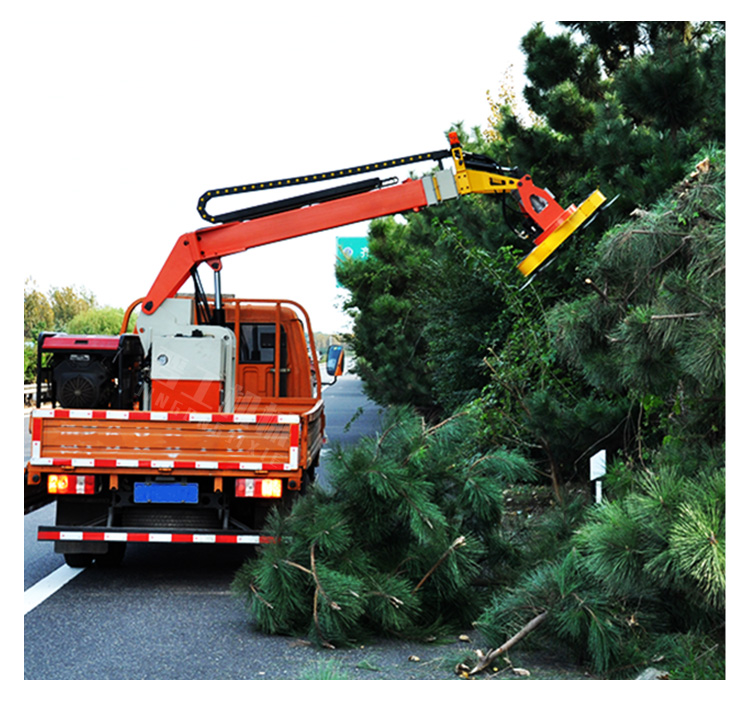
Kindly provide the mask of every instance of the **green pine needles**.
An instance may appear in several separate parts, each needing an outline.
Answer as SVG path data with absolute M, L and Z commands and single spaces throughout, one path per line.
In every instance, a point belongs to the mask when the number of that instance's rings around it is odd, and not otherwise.
M 323 646 L 346 645 L 371 634 L 417 637 L 435 634 L 448 625 L 467 626 L 482 608 L 484 593 L 475 582 L 496 570 L 507 548 L 499 533 L 507 484 L 535 477 L 531 466 L 518 455 L 499 448 L 483 454 L 476 446 L 477 418 L 467 410 L 432 428 L 411 410 L 399 406 L 385 413 L 381 434 L 348 448 L 335 448 L 329 457 L 331 493 L 317 487 L 299 500 L 287 516 L 273 515 L 268 527 L 282 540 L 264 548 L 238 571 L 233 586 L 235 593 L 246 600 L 251 617 L 261 632 L 304 635 Z
M 573 652 L 600 673 L 644 666 L 656 657 L 663 658 L 664 643 L 681 642 L 696 633 L 708 645 L 708 669 L 722 670 L 726 576 L 725 555 L 725 493 L 723 468 L 706 468 L 693 475 L 660 461 L 655 462 L 656 470 L 638 481 L 636 487 L 619 498 L 592 507 L 563 551 L 526 572 L 513 586 L 494 595 L 491 603 L 477 621 L 477 627 L 490 643 L 502 643 L 534 617 L 545 612 L 549 615 L 536 636 Z M 670 665 L 682 673 L 690 666 L 676 658 Z

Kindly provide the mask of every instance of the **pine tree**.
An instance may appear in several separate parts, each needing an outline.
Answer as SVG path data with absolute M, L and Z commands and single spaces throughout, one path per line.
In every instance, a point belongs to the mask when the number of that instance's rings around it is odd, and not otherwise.
M 547 617 L 541 626 L 524 645 L 557 644 L 555 648 L 567 648 L 599 672 L 631 668 L 646 663 L 657 653 L 667 634 L 678 640 L 681 635 L 700 633 L 713 645 L 715 667 L 721 668 L 725 581 L 724 495 L 723 472 L 708 471 L 693 479 L 685 479 L 679 469 L 663 467 L 653 476 L 644 479 L 637 490 L 620 501 L 608 502 L 591 509 L 590 514 L 559 559 L 544 562 L 526 572 L 512 587 L 497 593 L 475 624 L 490 645 L 503 643 L 529 620 L 544 613 Z
M 425 358 L 426 346 L 423 331 L 426 324 L 424 313 L 420 307 L 418 293 L 424 277 L 424 265 L 429 259 L 429 251 L 412 236 L 410 230 L 392 218 L 372 222 L 369 233 L 369 255 L 366 259 L 342 261 L 337 264 L 337 279 L 352 293 L 344 308 L 354 319 L 354 333 L 350 340 L 357 362 L 357 370 L 368 396 L 381 404 L 410 404 L 420 408 L 428 408 L 435 403 L 429 375 L 411 362 Z
M 624 447 L 605 478 L 606 502 L 591 509 L 569 542 L 560 544 L 558 557 L 529 570 L 508 592 L 498 595 L 478 621 L 479 629 L 496 644 L 537 614 L 549 613 L 537 635 L 572 648 L 599 671 L 645 662 L 665 643 L 680 670 L 685 644 L 701 643 L 711 657 L 708 673 L 722 672 L 726 569 L 724 450 L 725 327 L 724 258 L 725 205 L 723 152 L 712 151 L 705 161 L 650 211 L 643 211 L 605 236 L 590 264 L 592 294 L 558 306 L 548 318 L 558 351 L 594 388 L 628 401 L 634 412 L 630 416 L 635 443 Z
M 636 218 L 612 230 L 601 242 L 589 269 L 589 283 L 595 292 L 574 302 L 558 306 L 549 317 L 557 348 L 569 362 L 579 368 L 589 383 L 599 389 L 617 391 L 639 405 L 641 419 L 657 421 L 663 435 L 655 440 L 660 443 L 665 437 L 722 442 L 724 426 L 725 358 L 725 206 L 723 153 L 709 150 L 710 156 L 695 158 L 702 166 L 660 201 L 652 211 L 641 211 Z
M 527 103 L 538 119 L 529 128 L 505 115 L 494 131 L 511 163 L 533 166 L 537 182 L 554 183 L 556 196 L 565 200 L 596 184 L 610 198 L 619 193 L 620 202 L 613 206 L 613 214 L 626 214 L 636 207 L 645 207 L 683 176 L 694 154 L 706 143 L 725 141 L 725 55 L 723 22 L 561 22 L 572 31 L 549 35 L 539 23 L 524 36 L 521 46 L 527 58 L 526 75 L 529 82 L 523 91 Z

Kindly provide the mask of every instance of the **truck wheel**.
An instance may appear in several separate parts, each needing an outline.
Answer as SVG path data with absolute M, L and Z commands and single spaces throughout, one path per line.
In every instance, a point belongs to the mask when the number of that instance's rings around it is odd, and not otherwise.
M 96 561 L 97 565 L 108 568 L 119 566 L 124 557 L 126 549 L 126 544 L 122 542 L 109 542 L 107 552 L 96 556 Z
M 307 494 L 308 491 L 310 491 L 315 481 L 315 467 L 317 464 L 317 460 L 314 465 L 306 470 L 303 474 L 302 479 L 302 486 L 300 494 L 303 495 Z
M 91 565 L 94 557 L 92 554 L 86 553 L 65 553 L 64 558 L 67 565 L 73 568 L 85 568 Z

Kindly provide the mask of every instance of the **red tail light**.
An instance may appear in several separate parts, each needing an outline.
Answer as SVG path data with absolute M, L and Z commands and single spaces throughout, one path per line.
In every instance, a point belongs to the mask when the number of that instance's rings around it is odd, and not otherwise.
M 239 497 L 254 498 L 280 498 L 282 495 L 282 479 L 269 479 L 271 478 L 260 479 L 238 478 L 235 484 L 235 496 Z
M 95 483 L 95 475 L 53 474 L 48 476 L 48 481 L 47 486 L 49 494 L 60 494 L 89 495 L 94 494 L 96 490 Z

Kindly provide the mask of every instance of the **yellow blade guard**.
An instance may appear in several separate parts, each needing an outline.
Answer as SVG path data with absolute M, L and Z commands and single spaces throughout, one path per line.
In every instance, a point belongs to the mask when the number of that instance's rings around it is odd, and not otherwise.
M 582 225 L 583 225 L 607 198 L 600 191 L 596 190 L 577 207 L 572 206 L 566 211 L 564 220 L 548 233 L 535 240 L 536 246 L 518 266 L 519 271 L 525 276 L 529 276 L 543 264 L 558 247 Z

